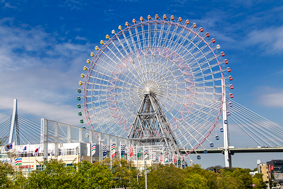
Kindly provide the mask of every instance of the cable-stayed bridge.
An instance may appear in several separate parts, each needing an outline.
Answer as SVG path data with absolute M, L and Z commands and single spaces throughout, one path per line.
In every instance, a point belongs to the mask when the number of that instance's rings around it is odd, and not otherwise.
M 228 139 L 235 134 L 235 129 L 241 130 L 243 132 L 238 132 L 238 138 L 232 142 L 229 141 L 229 158 L 232 159 L 231 155 L 238 153 L 257 153 L 261 152 L 265 153 L 276 152 L 283 152 L 283 140 L 281 137 L 283 133 L 283 127 L 261 116 L 238 103 L 230 99 L 227 99 L 227 121 L 229 121 L 229 130 Z M 87 129 L 57 122 L 43 119 L 40 124 L 25 118 L 17 114 L 17 104 L 15 99 L 14 109 L 12 115 L 0 121 L 0 138 L 4 138 L 4 143 L 14 142 L 15 145 L 36 144 L 52 143 L 57 142 L 57 143 L 74 142 L 90 142 L 95 140 L 92 136 L 92 131 Z M 198 154 L 206 153 L 211 154 L 220 153 L 224 154 L 223 141 L 223 137 L 220 136 L 220 139 L 213 148 L 199 148 L 193 151 Z M 123 141 L 124 145 L 130 142 L 126 139 L 98 132 L 94 133 L 100 136 L 104 135 L 110 142 L 110 138 L 115 138 L 117 145 L 119 141 Z M 221 132 L 223 131 L 221 122 L 225 120 L 220 120 L 215 129 Z M 180 152 L 184 154 L 191 149 L 180 149 Z M 249 145 L 242 145 L 248 141 Z M 46 156 L 49 154 L 46 150 Z M 224 165 L 227 167 L 232 165 Z

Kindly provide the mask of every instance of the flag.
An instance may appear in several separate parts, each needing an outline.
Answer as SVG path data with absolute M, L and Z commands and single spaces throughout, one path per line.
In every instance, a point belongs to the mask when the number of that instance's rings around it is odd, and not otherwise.
M 23 152 L 26 152 L 27 148 L 27 146 L 24 146 L 23 148 Z
M 38 154 L 40 150 L 40 146 L 37 148 L 36 148 L 33 154 L 36 155 Z
M 168 163 L 168 154 L 165 154 L 165 163 Z
M 133 155 L 133 147 L 130 147 L 129 151 L 130 153 L 129 154 L 131 158 Z
M 174 163 L 178 162 L 177 161 L 177 157 L 178 156 L 174 155 Z
M 103 145 L 103 156 L 104 158 L 107 154 L 107 149 L 106 145 Z
M 139 158 L 141 155 L 141 148 L 137 148 L 137 157 Z
M 147 159 L 149 156 L 148 150 L 144 150 L 144 159 Z
M 18 158 L 16 159 L 15 160 L 15 165 L 22 165 L 22 158 Z
M 9 143 L 5 145 L 5 151 L 7 151 L 13 149 L 13 145 L 14 147 L 13 143 Z
M 116 144 L 114 142 L 111 146 L 111 153 L 113 159 L 115 156 L 116 148 Z
M 91 148 L 91 156 L 93 156 L 96 152 L 96 144 L 93 144 Z
M 123 158 L 125 153 L 125 145 L 121 145 L 121 158 Z

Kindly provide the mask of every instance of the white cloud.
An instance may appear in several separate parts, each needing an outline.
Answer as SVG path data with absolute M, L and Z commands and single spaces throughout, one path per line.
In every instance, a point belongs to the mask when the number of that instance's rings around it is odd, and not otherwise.
M 0 67 L 1 95 L 0 104 L 1 102 L 0 112 L 2 118 L 11 114 L 12 103 L 15 97 L 20 101 L 18 106 L 19 114 L 31 115 L 38 119 L 42 117 L 53 120 L 78 125 L 80 119 L 77 115 L 77 110 L 75 106 L 77 93 L 76 95 L 77 84 L 80 79 L 79 75 L 82 71 L 85 61 L 94 45 L 88 44 L 83 45 L 70 42 L 62 42 L 56 38 L 56 34 L 47 33 L 40 27 L 32 28 L 28 26 L 22 27 L 14 27 L 11 19 L 0 20 Z
M 278 53 L 282 53 L 283 51 L 283 26 L 279 27 L 275 27 L 265 28 L 260 30 L 256 30 L 249 33 L 248 38 L 246 42 L 249 45 L 256 45 L 258 46 L 267 53 L 272 54 Z
M 279 92 L 275 93 L 265 94 L 260 97 L 260 102 L 266 106 L 272 107 L 283 108 L 283 92 Z

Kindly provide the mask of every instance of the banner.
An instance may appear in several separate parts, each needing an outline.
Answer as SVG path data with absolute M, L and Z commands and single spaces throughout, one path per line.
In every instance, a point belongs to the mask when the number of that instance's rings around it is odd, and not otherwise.
M 154 160 L 154 154 L 152 153 L 150 153 L 150 160 Z
M 174 155 L 174 163 L 178 162 L 177 161 L 177 155 Z
M 160 155 L 160 163 L 163 163 L 163 155 Z
M 165 159 L 165 163 L 168 163 L 169 162 L 168 158 L 169 160 L 168 155 L 169 154 L 165 154 L 165 158 L 163 159 Z
M 133 147 L 130 147 L 129 152 L 129 156 L 132 157 L 133 155 Z
M 93 156 L 96 152 L 96 144 L 93 144 L 91 148 L 91 156 Z
M 173 162 L 172 154 L 170 154 L 169 157 L 169 162 Z
M 125 145 L 121 145 L 121 158 L 123 158 L 125 153 Z
M 137 157 L 138 159 L 141 155 L 141 148 L 137 148 Z
M 144 150 L 144 159 L 147 159 L 149 156 L 148 150 Z
M 116 144 L 114 142 L 111 146 L 111 157 L 114 158 L 115 156 L 116 148 Z
M 15 165 L 22 165 L 22 158 L 18 158 L 16 159 L 15 160 Z
M 156 161 L 159 162 L 159 155 L 157 153 L 156 155 L 155 158 L 156 156 Z
M 51 150 L 50 155 L 50 159 L 52 159 L 53 154 L 53 150 Z
M 103 144 L 103 156 L 104 158 L 107 154 L 107 149 L 106 145 Z

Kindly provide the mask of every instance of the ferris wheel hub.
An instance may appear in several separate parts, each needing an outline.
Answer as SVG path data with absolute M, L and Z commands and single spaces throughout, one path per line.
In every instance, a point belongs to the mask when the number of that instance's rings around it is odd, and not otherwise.
M 148 87 L 146 87 L 144 93 L 145 94 L 150 94 L 151 93 L 151 89 Z

